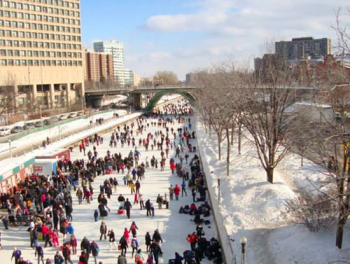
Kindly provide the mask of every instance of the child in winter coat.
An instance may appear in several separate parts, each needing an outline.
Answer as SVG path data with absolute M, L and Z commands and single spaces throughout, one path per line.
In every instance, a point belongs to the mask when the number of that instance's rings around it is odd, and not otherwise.
M 146 263 L 149 264 L 153 264 L 153 256 L 151 252 L 148 256 Z
M 54 247 L 58 247 L 60 246 L 58 234 L 57 230 L 54 230 L 52 233 L 52 242 Z
M 75 236 L 76 235 L 71 235 L 70 239 L 70 243 L 72 248 L 72 254 L 75 255 L 77 254 L 77 240 Z
M 95 223 L 96 222 L 98 221 L 98 210 L 95 210 L 94 213 L 93 217 L 94 216 Z

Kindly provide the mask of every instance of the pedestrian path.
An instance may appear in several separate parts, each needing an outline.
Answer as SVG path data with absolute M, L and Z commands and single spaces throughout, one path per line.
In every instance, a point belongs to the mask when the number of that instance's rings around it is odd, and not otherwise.
M 192 203 L 191 188 L 187 190 L 188 196 L 180 197 L 179 201 L 170 201 L 169 209 L 158 209 L 156 202 L 156 198 L 158 194 L 163 196 L 168 193 L 168 189 L 170 185 L 181 184 L 182 178 L 171 174 L 169 162 L 167 158 L 164 172 L 159 169 L 146 168 L 145 177 L 141 182 L 141 192 L 145 201 L 149 198 L 156 208 L 154 217 L 146 217 L 146 210 L 140 210 L 139 204 L 133 204 L 134 197 L 129 188 L 125 186 L 122 179 L 124 175 L 115 171 L 108 175 L 101 176 L 97 176 L 93 183 L 94 193 L 92 202 L 88 205 L 85 201 L 80 206 L 73 190 L 72 192 L 73 200 L 73 224 L 78 242 L 78 249 L 82 238 L 86 237 L 91 241 L 95 239 L 100 248 L 98 260 L 103 262 L 104 264 L 115 263 L 120 251 L 116 250 L 110 250 L 108 241 L 99 241 L 100 234 L 99 229 L 102 220 L 106 222 L 108 229 L 113 229 L 116 236 L 117 242 L 123 234 L 124 228 L 129 229 L 133 220 L 138 225 L 137 235 L 145 260 L 147 259 L 147 253 L 144 238 L 147 231 L 152 235 L 155 230 L 158 229 L 163 238 L 162 249 L 164 253 L 159 263 L 168 263 L 168 259 L 174 258 L 174 253 L 178 251 L 181 255 L 185 250 L 190 250 L 190 246 L 186 239 L 187 235 L 195 231 L 196 227 L 195 223 L 190 220 L 194 217 L 178 213 L 180 206 Z M 10 259 L 13 247 L 16 246 L 22 251 L 22 255 L 27 259 L 34 260 L 34 251 L 29 246 L 29 233 L 26 231 L 27 227 L 12 228 L 3 233 L 3 250 L 1 253 L 7 261 L 1 263 L 10 263 Z M 110 177 L 116 177 L 119 183 L 117 190 L 108 201 L 108 206 L 111 210 L 108 216 L 95 222 L 93 217 L 94 211 L 98 207 L 97 198 L 99 191 L 99 186 Z M 110 133 L 103 135 L 104 143 L 97 146 L 97 150 L 99 157 L 107 155 L 107 149 L 112 153 L 121 153 L 124 158 L 133 148 L 125 146 L 121 148 L 119 143 L 117 148 L 110 148 L 108 144 Z M 117 215 L 119 204 L 117 200 L 119 194 L 122 194 L 132 202 L 133 206 L 131 210 L 131 217 L 129 220 L 126 215 Z M 145 151 L 143 147 L 137 147 L 141 154 L 139 164 L 145 161 L 147 156 L 149 161 L 153 155 L 160 161 L 160 150 L 151 150 Z M 140 137 L 145 138 L 147 133 L 153 133 L 162 129 L 162 128 L 154 126 L 150 126 L 144 133 L 134 137 L 136 143 Z M 214 225 L 203 226 L 207 239 L 215 237 Z M 88 159 L 76 147 L 71 154 L 71 160 L 82 159 Z M 44 248 L 45 254 L 45 258 L 53 258 L 54 254 L 58 248 Z M 132 260 L 130 247 L 127 253 L 128 263 L 134 263 L 133 258 Z M 175 150 L 170 148 L 169 157 L 175 157 Z M 174 126 L 175 131 L 185 123 L 176 123 Z M 80 251 L 78 250 L 78 255 L 72 257 L 73 263 L 77 262 Z M 193 158 L 194 153 L 190 153 L 189 161 Z M 204 259 L 202 263 L 212 263 Z M 90 145 L 86 152 L 90 149 L 92 150 L 92 145 Z M 93 263 L 92 257 L 89 263 Z M 62 244 L 62 236 L 60 233 L 61 242 Z M 207 218 L 212 221 L 212 217 Z

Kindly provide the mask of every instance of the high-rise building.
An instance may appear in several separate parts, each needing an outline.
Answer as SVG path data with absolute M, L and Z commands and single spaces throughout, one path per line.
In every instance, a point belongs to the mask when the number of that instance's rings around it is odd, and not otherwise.
M 125 85 L 131 87 L 129 86 L 133 86 L 134 84 L 134 74 L 132 70 L 128 69 L 124 69 L 124 73 Z
M 85 54 L 85 79 L 97 82 L 113 79 L 113 59 L 111 54 L 90 51 L 86 51 Z
M 29 1 L 19 0 L 0 0 L 0 85 L 16 95 L 16 99 L 13 103 L 16 108 L 36 109 L 40 108 L 53 108 L 57 106 L 69 105 L 82 100 L 84 93 L 84 74 L 82 53 L 80 7 L 80 0 L 33 0 Z
M 120 85 L 123 86 L 125 85 L 125 80 L 124 59 L 124 47 L 123 43 L 115 41 L 102 41 L 100 42 L 95 42 L 93 43 L 94 51 L 97 52 L 101 52 L 111 54 L 113 59 L 113 68 L 115 81 L 119 82 Z
M 331 54 L 331 40 L 327 38 L 318 39 L 314 39 L 311 37 L 306 37 L 302 38 L 293 38 L 292 41 L 285 41 L 275 42 L 275 49 L 276 59 L 279 61 L 295 60 L 306 59 L 310 57 L 312 59 L 317 59 L 321 57 L 325 57 L 326 55 Z

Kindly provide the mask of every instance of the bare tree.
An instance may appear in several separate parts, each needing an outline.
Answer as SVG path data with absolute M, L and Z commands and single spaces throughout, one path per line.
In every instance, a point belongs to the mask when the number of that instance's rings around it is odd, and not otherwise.
M 18 96 L 18 92 L 15 91 L 16 79 L 14 75 L 9 73 L 5 79 L 1 80 L 0 81 L 0 117 L 2 117 L 11 113 L 15 113 L 17 108 L 18 108 L 16 100 L 17 100 Z
M 178 84 L 178 78 L 176 74 L 170 71 L 158 71 L 154 77 L 154 85 L 174 85 Z
M 289 106 L 293 104 L 295 100 L 295 93 L 291 86 L 293 80 L 290 72 L 276 69 L 276 65 L 267 65 L 265 74 L 266 78 L 257 80 L 254 76 L 249 79 L 245 78 L 246 88 L 241 89 L 237 94 L 239 98 L 235 101 L 240 103 L 241 112 L 243 112 L 242 119 L 242 123 L 249 133 L 247 138 L 255 145 L 259 159 L 266 172 L 268 182 L 273 183 L 274 169 L 290 149 L 288 145 L 280 146 L 279 141 L 283 140 L 288 130 L 293 128 L 285 126 L 286 110 Z

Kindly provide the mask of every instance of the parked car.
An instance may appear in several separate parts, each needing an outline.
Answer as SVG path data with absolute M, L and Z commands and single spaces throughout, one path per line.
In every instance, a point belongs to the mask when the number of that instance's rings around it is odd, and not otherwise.
M 33 122 L 27 122 L 29 123 L 25 123 L 24 128 L 24 130 L 28 130 L 34 128 L 35 128 L 35 123 Z
M 34 124 L 35 127 L 39 127 L 43 126 L 43 121 L 36 121 Z
M 68 118 L 73 118 L 77 116 L 77 113 L 75 112 L 71 113 L 68 115 Z
M 44 125 L 50 125 L 55 123 L 59 121 L 59 120 L 57 116 L 52 116 L 51 118 L 44 120 Z
M 6 136 L 11 134 L 11 130 L 10 127 L 1 127 L 0 130 L 0 136 Z
M 67 115 L 63 114 L 59 116 L 58 119 L 61 120 L 66 120 L 68 118 Z
M 18 133 L 23 131 L 23 126 L 15 126 L 11 129 L 11 133 Z
M 82 112 L 78 112 L 77 116 L 83 116 L 85 114 Z

